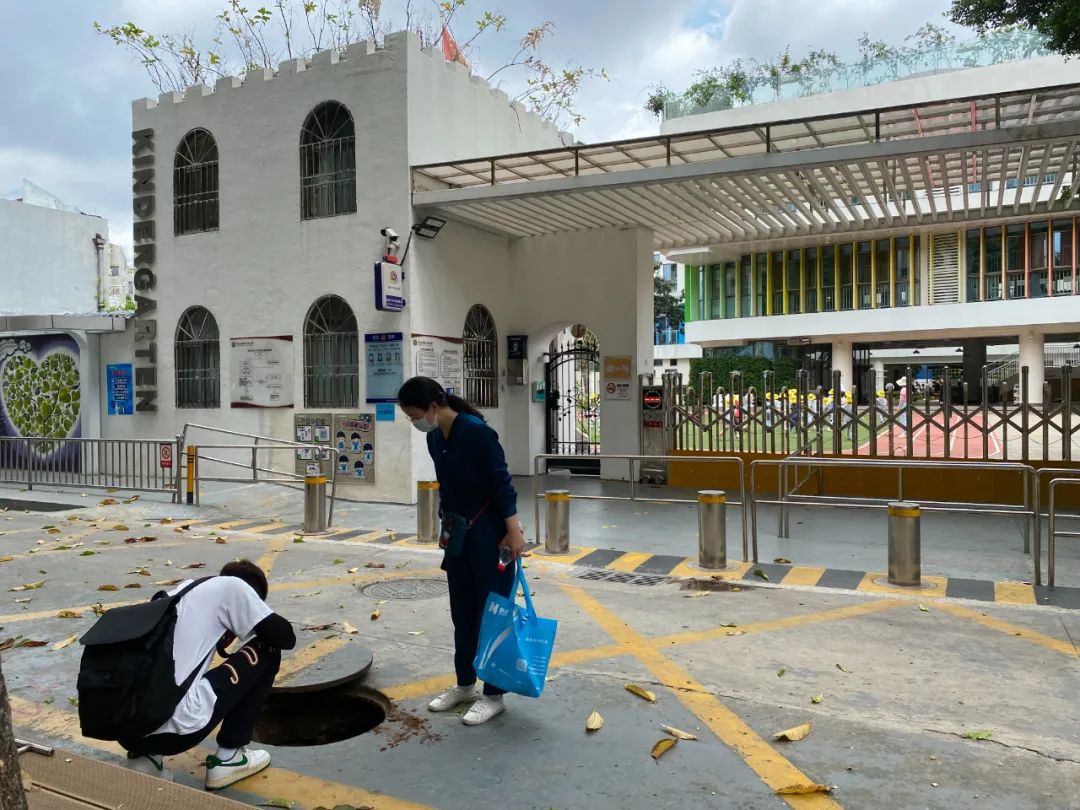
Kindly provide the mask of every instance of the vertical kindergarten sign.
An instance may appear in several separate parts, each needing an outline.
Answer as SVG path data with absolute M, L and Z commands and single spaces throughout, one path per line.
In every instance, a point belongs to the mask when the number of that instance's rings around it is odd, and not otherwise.
M 108 416 L 134 415 L 133 368 L 133 364 L 128 363 L 124 364 L 107 364 Z

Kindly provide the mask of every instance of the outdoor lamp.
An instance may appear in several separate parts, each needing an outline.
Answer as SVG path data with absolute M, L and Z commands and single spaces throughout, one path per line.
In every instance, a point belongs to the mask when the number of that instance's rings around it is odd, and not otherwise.
M 434 239 L 445 225 L 447 220 L 434 216 L 426 216 L 421 222 L 413 225 L 412 229 L 414 233 L 423 238 L 430 239 Z

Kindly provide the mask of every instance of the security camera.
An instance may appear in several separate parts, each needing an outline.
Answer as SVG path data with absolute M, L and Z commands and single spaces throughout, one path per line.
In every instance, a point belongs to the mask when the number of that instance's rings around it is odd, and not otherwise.
M 390 242 L 395 243 L 397 242 L 399 238 L 397 233 L 391 228 L 388 226 L 383 228 L 382 228 L 380 232 L 382 236 L 386 237 Z

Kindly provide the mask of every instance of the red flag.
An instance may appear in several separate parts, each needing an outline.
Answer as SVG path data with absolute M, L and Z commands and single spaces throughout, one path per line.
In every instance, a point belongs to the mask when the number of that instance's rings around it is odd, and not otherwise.
M 445 60 L 451 62 L 457 62 L 467 66 L 467 63 L 457 44 L 447 26 L 443 25 L 441 37 L 441 46 L 443 55 Z

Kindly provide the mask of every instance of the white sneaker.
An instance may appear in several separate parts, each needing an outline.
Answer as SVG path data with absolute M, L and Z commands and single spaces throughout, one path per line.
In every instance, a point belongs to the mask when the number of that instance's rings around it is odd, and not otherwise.
M 130 770 L 147 775 L 163 779 L 169 782 L 175 781 L 172 772 L 164 768 L 164 757 L 152 755 L 139 755 L 128 752 L 125 767 Z
M 429 712 L 445 712 L 467 703 L 472 703 L 480 699 L 480 694 L 474 684 L 469 686 L 456 686 L 447 690 L 432 700 L 428 705 Z
M 206 756 L 206 780 L 205 785 L 207 790 L 216 790 L 221 789 L 260 772 L 269 766 L 271 762 L 270 754 L 262 750 L 241 748 L 232 759 L 223 762 L 214 755 Z
M 502 695 L 484 696 L 472 705 L 463 717 L 463 724 L 471 726 L 477 726 L 485 723 L 503 712 L 506 706 Z

